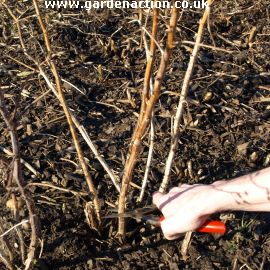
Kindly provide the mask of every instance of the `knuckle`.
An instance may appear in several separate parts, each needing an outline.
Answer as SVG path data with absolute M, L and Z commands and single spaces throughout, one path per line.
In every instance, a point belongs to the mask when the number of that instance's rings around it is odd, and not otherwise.
M 174 188 L 170 189 L 169 193 L 176 193 L 180 191 L 180 187 L 172 187 Z

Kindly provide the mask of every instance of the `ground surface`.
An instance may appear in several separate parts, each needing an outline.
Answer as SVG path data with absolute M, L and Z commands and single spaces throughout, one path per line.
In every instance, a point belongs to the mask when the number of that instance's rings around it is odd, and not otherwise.
M 74 194 L 47 187 L 30 184 L 45 182 L 70 190 L 87 193 L 88 189 L 81 171 L 77 166 L 78 162 L 64 114 L 58 102 L 50 92 L 38 101 L 34 100 L 49 89 L 39 75 L 17 61 L 35 67 L 24 55 L 18 41 L 16 28 L 6 10 L 2 8 L 0 18 L 0 62 L 1 86 L 5 86 L 7 98 L 17 101 L 18 111 L 23 112 L 19 119 L 19 137 L 22 157 L 41 173 L 37 178 L 24 167 L 25 178 L 35 202 L 41 224 L 41 238 L 43 248 L 35 269 L 241 269 L 270 269 L 269 242 L 270 217 L 266 214 L 227 213 L 220 216 L 226 223 L 229 231 L 222 237 L 194 233 L 187 260 L 183 260 L 180 255 L 181 239 L 171 242 L 164 239 L 160 230 L 131 220 L 127 221 L 128 238 L 125 246 L 119 243 L 116 236 L 117 224 L 115 220 L 104 220 L 103 229 L 100 235 L 89 228 L 84 212 L 84 206 L 91 198 L 87 195 Z M 270 119 L 269 88 L 270 82 L 269 1 L 215 1 L 209 23 L 212 35 L 205 31 L 203 43 L 226 50 L 217 52 L 211 48 L 201 48 L 188 95 L 188 104 L 180 130 L 179 148 L 173 166 L 171 186 L 181 183 L 209 183 L 218 179 L 228 179 L 269 166 L 269 141 Z M 141 32 L 138 20 L 138 12 L 133 10 L 99 10 L 87 12 L 68 9 L 50 10 L 42 8 L 55 55 L 55 60 L 62 78 L 77 86 L 81 92 L 64 83 L 67 102 L 86 129 L 101 154 L 115 173 L 121 177 L 129 143 L 135 125 L 140 104 L 140 94 L 145 65 L 145 50 L 141 44 Z M 189 61 L 191 44 L 182 42 L 194 40 L 202 10 L 185 10 L 178 24 L 175 49 L 163 85 L 162 94 L 155 110 L 155 146 L 148 186 L 142 203 L 136 203 L 139 193 L 149 146 L 147 135 L 144 140 L 144 148 L 135 171 L 129 198 L 129 208 L 140 207 L 151 203 L 151 194 L 159 188 L 170 143 L 171 120 L 176 108 L 181 84 Z M 30 54 L 40 62 L 44 61 L 44 43 L 30 1 L 16 6 L 10 0 L 10 7 L 16 15 L 21 14 L 25 42 Z M 117 201 L 118 193 L 103 169 L 81 138 L 85 155 L 88 160 L 104 213 Z M 9 196 L 4 188 L 5 178 L 9 173 L 11 158 L 1 153 L 2 172 L 8 171 L 2 176 L 1 199 L 1 217 L 5 229 L 16 223 L 6 205 Z M 164 46 L 166 24 L 170 13 L 161 11 L 160 20 L 159 43 Z M 0 120 L 0 147 L 11 148 L 6 125 Z M 21 210 L 22 218 L 27 217 L 27 212 Z M 146 28 L 151 30 L 150 17 Z M 9 237 L 15 243 L 15 234 Z M 189 171 L 188 164 L 193 168 Z

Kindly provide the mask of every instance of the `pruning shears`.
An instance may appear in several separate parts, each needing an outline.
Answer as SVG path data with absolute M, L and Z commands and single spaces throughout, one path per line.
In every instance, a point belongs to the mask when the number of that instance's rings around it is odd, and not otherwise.
M 166 218 L 163 216 L 159 216 L 161 215 L 156 214 L 159 210 L 154 206 L 146 206 L 148 207 L 133 209 L 135 210 L 128 211 L 121 215 L 117 213 L 112 213 L 117 211 L 117 209 L 110 209 L 111 214 L 104 216 L 104 218 L 119 218 L 117 217 L 131 218 L 136 220 L 139 222 L 143 221 L 156 227 L 160 227 L 162 221 Z M 196 230 L 196 232 L 208 233 L 221 234 L 225 234 L 226 230 L 226 227 L 224 223 L 220 221 L 216 220 L 207 220 L 201 227 Z

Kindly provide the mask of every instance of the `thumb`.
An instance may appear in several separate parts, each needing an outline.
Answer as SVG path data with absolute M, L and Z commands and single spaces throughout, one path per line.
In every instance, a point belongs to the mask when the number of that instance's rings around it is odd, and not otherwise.
M 173 240 L 178 238 L 186 231 L 181 228 L 180 228 L 179 224 L 179 220 L 175 218 L 175 216 L 171 217 L 169 217 L 164 219 L 161 223 L 161 228 L 166 239 L 171 240 Z

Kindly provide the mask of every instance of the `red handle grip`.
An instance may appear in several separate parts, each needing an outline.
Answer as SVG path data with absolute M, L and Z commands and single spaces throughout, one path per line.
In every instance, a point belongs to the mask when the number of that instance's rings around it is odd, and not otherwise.
M 207 221 L 206 223 L 201 226 L 201 227 L 196 230 L 198 232 L 208 233 L 225 234 L 226 232 L 226 227 L 224 223 L 220 221 Z
M 208 233 L 225 234 L 226 230 L 226 227 L 224 223 L 220 221 L 206 221 L 201 227 L 196 230 L 197 232 Z M 160 218 L 160 222 L 162 222 L 165 218 L 166 217 L 162 216 Z

